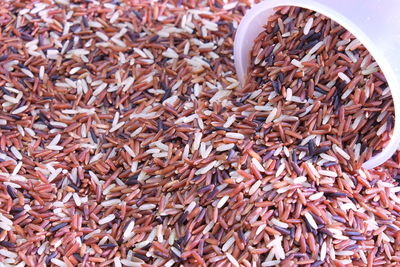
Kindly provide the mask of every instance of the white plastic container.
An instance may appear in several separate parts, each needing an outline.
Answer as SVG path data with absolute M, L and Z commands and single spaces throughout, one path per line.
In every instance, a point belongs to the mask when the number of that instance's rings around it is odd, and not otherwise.
M 379 65 L 384 74 L 391 89 L 391 93 L 394 101 L 395 113 L 399 116 L 400 110 L 400 0 L 266 0 L 253 6 L 246 14 L 241 21 L 236 34 L 234 44 L 234 57 L 237 74 L 241 83 L 245 81 L 246 75 L 248 70 L 250 53 L 255 39 L 259 33 L 263 31 L 263 27 L 267 22 L 268 17 L 273 14 L 276 7 L 283 6 L 295 6 L 310 9 L 322 14 L 332 19 L 340 24 L 353 34 L 368 50 Z M 399 146 L 400 142 L 400 120 L 396 119 L 392 136 L 390 141 L 386 147 L 381 152 L 370 159 L 363 164 L 364 168 L 369 169 L 373 168 L 383 163 L 393 155 Z

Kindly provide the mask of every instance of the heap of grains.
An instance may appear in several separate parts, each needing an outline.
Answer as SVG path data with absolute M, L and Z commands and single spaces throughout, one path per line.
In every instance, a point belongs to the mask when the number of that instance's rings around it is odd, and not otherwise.
M 398 154 L 381 167 L 367 171 L 359 165 L 387 143 L 393 123 L 393 105 L 385 79 L 369 54 L 347 31 L 321 15 L 299 9 L 283 8 L 270 21 L 254 46 L 251 70 L 247 84 L 241 89 L 235 75 L 232 52 L 234 33 L 246 9 L 246 4 L 221 0 L 199 1 L 95 1 L 50 0 L 46 1 L 6 1 L 0 11 L 0 266 L 167 266 L 323 266 L 394 266 L 400 264 L 400 188 L 397 181 L 400 158 Z
M 275 114 L 267 118 L 265 129 L 271 128 L 281 134 L 269 137 L 269 142 L 278 140 L 285 145 L 301 145 L 295 149 L 304 152 L 300 157 L 321 159 L 326 163 L 331 159 L 317 156 L 330 150 L 344 168 L 353 171 L 360 168 L 362 163 L 381 150 L 389 141 L 394 122 L 394 106 L 388 85 L 377 64 L 366 49 L 352 34 L 332 20 L 312 11 L 292 8 L 284 8 L 269 18 L 269 22 L 265 27 L 265 31 L 258 36 L 252 51 L 251 72 L 247 91 L 260 90 L 260 95 L 252 101 L 266 105 L 255 110 Z

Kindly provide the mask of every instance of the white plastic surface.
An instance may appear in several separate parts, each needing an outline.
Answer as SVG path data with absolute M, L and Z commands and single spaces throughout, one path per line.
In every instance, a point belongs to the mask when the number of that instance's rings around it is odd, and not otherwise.
M 400 117 L 400 14 L 400 0 L 266 0 L 253 6 L 246 14 L 243 18 L 239 26 L 235 37 L 234 46 L 234 57 L 237 74 L 242 85 L 245 80 L 248 69 L 250 52 L 254 41 L 258 34 L 263 31 L 263 25 L 265 25 L 269 16 L 274 13 L 274 8 L 281 6 L 296 6 L 313 10 L 326 16 L 332 19 L 340 24 L 352 33 L 368 50 L 378 63 L 386 78 L 389 85 L 394 102 L 395 114 Z M 370 169 L 382 164 L 392 156 L 400 145 L 400 119 L 395 119 L 395 124 L 391 140 L 381 152 L 370 159 L 363 164 L 363 168 Z

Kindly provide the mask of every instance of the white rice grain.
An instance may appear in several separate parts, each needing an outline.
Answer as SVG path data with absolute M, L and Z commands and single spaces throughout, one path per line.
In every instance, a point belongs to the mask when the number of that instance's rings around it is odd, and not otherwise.
M 20 170 L 22 166 L 23 162 L 21 161 L 19 162 L 18 163 L 14 169 L 11 175 L 13 176 L 17 174 L 18 174 L 18 173 Z
M 336 177 L 339 175 L 335 172 L 326 170 L 319 170 L 319 174 L 320 174 L 324 176 L 332 177 Z
M 24 68 L 21 68 L 21 71 L 25 74 L 31 78 L 34 78 L 34 76 L 32 72 L 28 69 Z
M 110 133 L 114 132 L 121 128 L 125 123 L 126 122 L 121 122 L 111 128 L 110 131 Z
M 0 249 L 0 255 L 10 258 L 17 258 L 18 255 L 16 253 L 9 251 L 5 249 Z
M 272 122 L 274 119 L 276 115 L 278 110 L 276 109 L 278 108 L 274 108 L 270 113 L 267 118 L 265 122 L 266 123 Z
M 96 31 L 96 33 L 95 33 L 97 37 L 98 37 L 102 40 L 106 42 L 109 40 L 109 37 L 104 33 L 100 31 Z
M 171 247 L 171 251 L 176 255 L 179 257 L 181 257 L 181 253 L 182 255 L 181 251 L 176 248 L 172 246 Z
M 10 150 L 13 155 L 19 160 L 22 160 L 23 156 L 22 155 L 15 146 L 12 146 Z
M 132 138 L 136 136 L 141 132 L 143 128 L 141 127 L 138 128 L 134 131 L 131 133 L 130 137 Z
M 228 132 L 227 134 L 226 132 L 226 137 L 236 139 L 242 140 L 246 137 L 242 134 L 238 133 Z
M 223 126 L 224 128 L 228 128 L 235 122 L 236 118 L 236 117 L 235 115 L 231 115 L 226 121 Z
M 312 173 L 316 178 L 320 178 L 321 177 L 319 173 L 314 166 L 314 165 L 309 162 L 307 162 L 307 164 Z
M 355 39 L 349 43 L 345 49 L 346 50 L 353 50 L 358 47 L 361 43 L 358 39 Z
M 257 229 L 255 234 L 256 236 L 263 232 L 267 225 L 265 224 L 261 224 Z
M 130 239 L 134 236 L 134 233 L 132 232 L 135 225 L 135 221 L 132 220 L 128 225 L 125 230 L 123 234 L 123 238 L 124 242 L 128 241 Z
M 338 77 L 347 83 L 347 84 L 351 82 L 351 80 L 347 75 L 342 72 L 339 72 L 338 75 Z
M 309 196 L 309 200 L 312 201 L 318 200 L 319 199 L 323 197 L 324 193 L 325 192 L 319 192 L 317 193 L 316 193 L 312 195 Z
M 304 67 L 301 62 L 295 59 L 292 59 L 291 62 L 291 64 L 299 68 L 303 68 Z
M 44 74 L 45 70 L 44 66 L 40 66 L 39 71 L 39 77 L 42 81 L 44 78 Z
M 281 221 L 275 218 L 272 218 L 270 221 L 271 223 L 277 226 L 284 228 L 288 228 L 289 226 L 288 224 Z
M 122 82 L 124 85 L 123 89 L 121 90 L 124 92 L 128 91 L 128 90 L 134 82 L 135 80 L 134 78 L 130 76 L 131 77 L 129 77 Z
M 382 135 L 386 130 L 387 128 L 387 122 L 386 122 L 381 126 L 380 127 L 377 131 L 376 134 L 378 136 Z
M 205 235 L 214 227 L 215 224 L 212 220 L 211 223 L 210 221 L 204 229 L 203 228 L 202 234 Z
M 111 214 L 103 218 L 98 221 L 98 224 L 101 225 L 105 224 L 114 220 L 116 216 L 113 214 Z
M 305 216 L 311 227 L 315 229 L 316 231 L 318 228 L 318 226 L 312 216 L 309 212 L 305 212 L 304 216 Z
M 361 250 L 358 251 L 358 252 L 360 256 L 361 259 L 366 266 L 368 262 L 368 261 L 366 256 L 364 252 Z
M 223 207 L 226 203 L 228 201 L 229 197 L 227 194 L 226 196 L 222 197 L 218 202 L 216 207 L 218 208 L 218 209 Z
M 163 152 L 159 153 L 155 153 L 151 155 L 155 158 L 163 158 L 168 157 L 168 152 Z
M 314 20 L 311 16 L 307 21 L 305 25 L 303 30 L 303 34 L 306 35 L 308 34 L 313 24 Z
M 343 250 L 341 251 L 336 251 L 336 253 L 334 253 L 338 256 L 350 256 L 354 255 L 354 251 Z
M 12 229 L 10 225 L 9 225 L 5 222 L 1 220 L 0 221 L 0 229 L 2 229 L 6 231 L 10 231 Z
M 165 151 L 169 151 L 169 147 L 160 141 L 156 141 L 158 142 L 154 142 L 149 145 L 154 145 L 158 147 L 160 149 Z
M 115 257 L 114 256 L 113 264 L 114 262 L 114 267 L 122 267 L 121 261 L 119 256 Z
M 279 147 L 274 151 L 273 156 L 277 156 L 282 152 L 283 148 L 281 145 L 280 147 Z
M 226 151 L 231 149 L 235 146 L 232 142 L 231 144 L 225 144 L 221 145 L 216 148 L 216 151 Z
M 315 46 L 311 48 L 307 55 L 312 55 L 316 52 L 324 45 L 324 41 L 319 41 L 321 42 L 318 42 Z
M 293 180 L 293 184 L 301 184 L 307 181 L 307 177 L 303 176 L 300 176 L 294 179 Z
M 226 252 L 225 254 L 228 260 L 236 267 L 240 267 L 239 263 L 237 261 L 230 253 Z
M 107 200 L 100 203 L 100 205 L 102 205 L 104 207 L 108 207 L 121 204 L 121 200 L 119 199 L 110 199 L 112 200 Z
M 197 114 L 193 114 L 187 117 L 184 117 L 183 119 L 183 123 L 189 123 L 193 121 L 197 118 L 198 118 L 198 115 Z
M 235 240 L 234 236 L 231 237 L 226 241 L 222 247 L 222 251 L 224 252 L 228 251 L 229 248 L 234 244 Z
M 363 118 L 363 114 L 360 114 L 354 121 L 351 126 L 351 129 L 354 130 L 357 128 Z
M 188 158 L 189 152 L 190 149 L 189 144 L 186 144 L 184 148 L 184 150 L 182 154 L 182 159 L 184 159 Z
M 49 146 L 53 146 L 57 145 L 61 138 L 61 135 L 59 134 L 57 134 L 52 140 L 49 144 Z
M 175 263 L 176 262 L 172 259 L 171 259 L 167 262 L 166 262 L 164 266 L 166 267 L 170 267 L 174 265 Z
M 272 106 L 271 106 L 268 104 L 267 104 L 263 106 L 254 106 L 254 109 L 258 111 L 271 111 L 273 110 Z
M 64 147 L 56 145 L 48 145 L 46 148 L 50 150 L 58 151 L 63 150 Z
M 137 157 L 136 156 L 136 155 L 132 149 L 127 145 L 125 145 L 123 146 L 127 153 L 133 158 Z
M 68 124 L 60 122 L 52 121 L 51 120 L 50 125 L 51 125 L 55 127 L 61 128 L 65 128 L 68 127 Z M 83 128 L 85 124 L 83 124 L 82 126 Z
M 81 206 L 82 202 L 81 204 L 81 200 L 78 194 L 77 193 L 73 193 L 73 196 L 72 194 L 75 203 L 77 207 Z
M 196 134 L 195 132 L 194 142 L 193 140 L 192 148 L 192 152 L 194 152 L 198 150 L 200 146 L 200 143 L 202 138 L 202 134 L 201 132 L 197 132 Z
M 258 171 L 262 172 L 266 172 L 264 168 L 260 162 L 255 158 L 252 158 L 252 162 L 257 169 Z
M 169 48 L 161 54 L 164 55 L 162 56 L 169 58 L 175 59 L 179 58 L 179 56 L 173 49 Z
M 144 204 L 140 206 L 139 209 L 140 210 L 151 210 L 157 207 L 156 206 L 155 204 Z
M 281 163 L 278 168 L 276 172 L 275 176 L 278 177 L 282 174 L 285 169 L 285 165 L 284 162 L 281 162 Z
M 253 184 L 249 190 L 249 195 L 253 195 L 259 188 L 261 185 L 261 180 L 256 181 L 254 184 Z
M 288 88 L 286 92 L 286 101 L 291 101 L 292 100 L 293 92 L 291 88 Z
M 11 112 L 11 114 L 18 114 L 23 112 L 27 109 L 28 109 L 29 106 L 27 105 L 23 105 L 25 106 L 22 106 L 18 108 Z
M 109 84 L 102 82 L 104 83 L 102 83 L 94 90 L 92 94 L 93 96 L 97 96 L 101 94 L 106 88 L 108 85 Z M 82 84 L 82 82 L 79 83 Z
M 354 262 L 350 259 L 347 259 L 343 260 L 336 260 L 343 265 L 353 264 L 352 263 Z
M 279 266 L 279 263 L 282 261 L 278 260 L 271 260 L 269 261 L 264 261 L 261 265 L 262 267 L 275 266 Z
M 54 265 L 61 267 L 68 267 L 68 266 L 65 262 L 55 258 L 52 258 L 51 261 Z
M 91 171 L 89 171 L 89 175 L 90 175 L 92 181 L 93 181 L 98 185 L 102 184 L 103 182 L 99 180 L 95 173 L 94 173 Z
M 196 206 L 196 202 L 194 201 L 192 201 L 188 206 L 186 210 L 185 211 L 189 214 L 191 213 Z
M 42 255 L 46 248 L 48 244 L 48 241 L 45 241 L 45 242 L 41 244 L 37 251 L 38 255 Z
M 71 69 L 69 73 L 70 74 L 72 75 L 78 72 L 81 68 L 82 67 L 75 67 Z
M 377 118 L 377 122 L 380 122 L 384 119 L 388 112 L 386 111 L 382 112 L 381 112 Z
M 323 243 L 320 250 L 320 257 L 321 261 L 324 261 L 326 257 L 327 250 L 327 246 L 326 241 L 324 242 Z
M 332 161 L 337 162 L 337 158 L 334 157 L 325 153 L 322 153 L 318 155 L 323 159 L 328 161 Z
M 185 46 L 184 47 L 183 53 L 184 55 L 188 55 L 190 47 L 190 42 L 186 42 Z
M 343 157 L 344 159 L 349 160 L 350 160 L 350 155 L 348 154 L 341 148 L 338 145 L 334 144 L 333 144 L 332 148 L 334 151 L 335 152 Z

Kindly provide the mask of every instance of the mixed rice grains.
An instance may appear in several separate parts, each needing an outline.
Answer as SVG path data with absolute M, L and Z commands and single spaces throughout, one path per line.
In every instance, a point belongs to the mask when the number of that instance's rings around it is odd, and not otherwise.
M 0 114 L 0 266 L 323 266 L 397 266 L 400 261 L 399 187 L 397 183 L 399 159 L 396 155 L 381 167 L 368 171 L 361 168 L 361 164 L 384 146 L 389 139 L 394 120 L 393 104 L 387 84 L 377 65 L 362 45 L 347 31 L 321 15 L 295 8 L 282 8 L 256 40 L 252 53 L 252 63 L 246 85 L 241 88 L 235 77 L 232 53 L 235 30 L 248 4 L 224 1 L 139 1 L 135 2 L 54 0 L 33 3 L 16 1 L 6 2 L 0 10 L 1 35 L 0 44 L 0 93 L 2 110 Z

